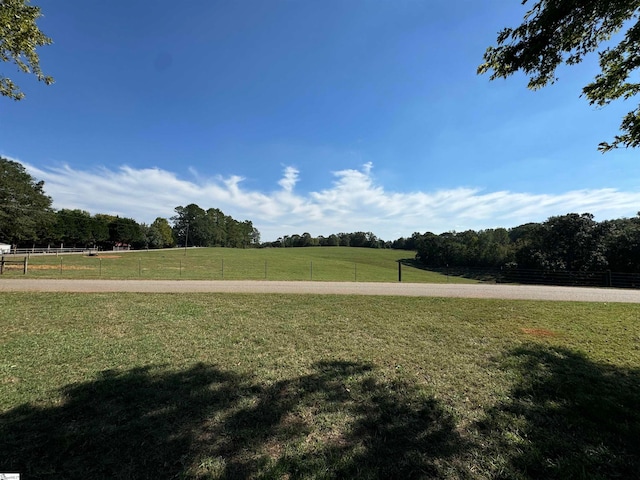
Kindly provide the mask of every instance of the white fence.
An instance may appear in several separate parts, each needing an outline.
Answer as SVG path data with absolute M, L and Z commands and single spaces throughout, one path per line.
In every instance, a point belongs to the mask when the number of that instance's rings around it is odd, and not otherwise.
M 28 255 L 32 254 L 35 255 L 50 254 L 54 255 L 65 254 L 97 254 L 98 250 L 97 248 L 61 248 L 39 247 L 34 247 L 30 248 L 10 248 L 10 250 L 1 253 L 15 255 Z

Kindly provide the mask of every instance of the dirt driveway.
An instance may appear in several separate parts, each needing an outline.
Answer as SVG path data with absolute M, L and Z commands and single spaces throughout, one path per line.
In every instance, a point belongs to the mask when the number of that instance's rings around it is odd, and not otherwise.
M 157 293 L 259 293 L 373 295 L 478 298 L 603 302 L 640 303 L 640 290 L 597 288 L 488 284 L 426 284 L 404 283 L 309 282 L 263 281 L 182 281 L 160 280 L 105 280 L 95 279 L 81 280 L 59 279 L 14 279 L 0 279 L 0 292 L 30 291 L 35 292 L 130 292 Z

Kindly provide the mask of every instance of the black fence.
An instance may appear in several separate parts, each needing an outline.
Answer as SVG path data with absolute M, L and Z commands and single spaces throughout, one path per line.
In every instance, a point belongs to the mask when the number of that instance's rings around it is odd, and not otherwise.
M 427 268 L 443 274 L 475 279 L 489 282 L 569 286 L 628 288 L 640 288 L 640 273 L 629 273 L 605 271 L 555 271 L 524 269 L 506 268 L 495 269 L 463 267 L 448 267 L 443 268 Z

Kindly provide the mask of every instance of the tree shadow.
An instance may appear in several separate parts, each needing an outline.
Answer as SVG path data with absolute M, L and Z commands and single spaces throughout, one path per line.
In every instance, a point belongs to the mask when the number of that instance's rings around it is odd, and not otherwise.
M 442 462 L 459 451 L 462 445 L 451 416 L 438 402 L 407 382 L 385 380 L 368 364 L 345 362 L 323 362 L 315 365 L 312 373 L 265 385 L 253 377 L 201 364 L 179 372 L 160 366 L 103 372 L 94 381 L 63 387 L 61 404 L 50 406 L 25 404 L 0 415 L 0 471 L 20 472 L 28 479 L 51 478 L 307 478 L 421 478 L 438 475 Z
M 489 283 L 496 283 L 499 277 L 500 271 L 498 268 L 492 267 L 488 267 L 484 268 L 480 267 L 434 267 L 425 265 L 414 258 L 404 258 L 397 261 L 401 264 L 408 267 L 440 274 L 440 275 L 448 277 L 459 277 Z
M 505 367 L 517 373 L 519 380 L 508 396 L 509 400 L 488 410 L 484 419 L 478 425 L 482 442 L 488 446 L 484 453 L 485 461 L 493 463 L 486 468 L 495 472 L 494 478 L 524 479 L 537 478 L 553 479 L 582 478 L 637 478 L 640 473 L 640 370 L 626 369 L 592 362 L 582 354 L 564 348 L 541 346 L 518 347 L 504 357 Z

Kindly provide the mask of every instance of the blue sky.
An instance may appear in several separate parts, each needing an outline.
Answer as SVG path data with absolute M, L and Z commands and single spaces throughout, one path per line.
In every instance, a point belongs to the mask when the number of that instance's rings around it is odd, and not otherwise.
M 0 97 L 0 155 L 22 162 L 34 177 L 43 180 L 56 208 L 79 208 L 94 213 L 112 213 L 150 223 L 158 216 L 170 218 L 176 206 L 196 203 L 204 208 L 215 207 L 239 220 L 251 219 L 266 241 L 288 234 L 308 232 L 314 236 L 363 230 L 389 240 L 419 232 L 511 227 L 571 212 L 596 214 L 596 220 L 634 216 L 640 209 L 640 162 L 638 150 L 621 150 L 603 155 L 597 151 L 598 142 L 613 139 L 623 114 L 635 105 L 623 101 L 598 110 L 580 96 L 581 89 L 597 72 L 597 55 L 577 66 L 558 70 L 559 82 L 537 92 L 528 91 L 523 75 L 492 82 L 475 71 L 500 28 L 518 25 L 526 9 L 518 0 L 292 0 L 92 1 L 66 0 L 62 2 L 33 2 L 44 10 L 38 25 L 55 43 L 39 50 L 42 69 L 57 81 L 48 87 L 2 63 L 0 69 L 23 88 L 27 98 L 17 103 Z

